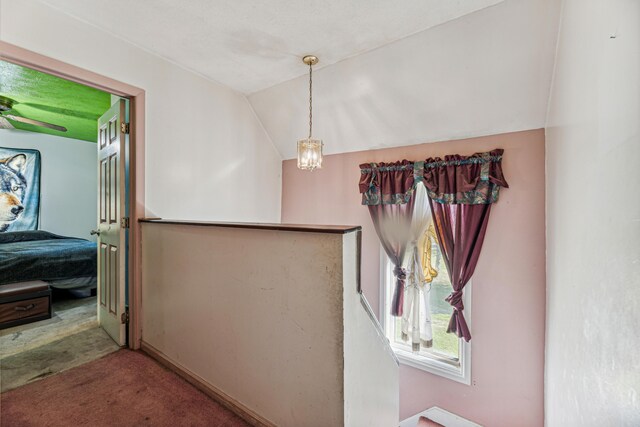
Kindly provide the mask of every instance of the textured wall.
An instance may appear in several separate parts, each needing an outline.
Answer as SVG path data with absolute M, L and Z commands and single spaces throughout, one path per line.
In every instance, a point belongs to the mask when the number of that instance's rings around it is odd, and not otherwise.
M 144 342 L 153 346 L 171 360 L 278 426 L 287 427 L 390 426 L 397 425 L 398 406 L 397 367 L 359 302 L 356 286 L 356 237 L 354 231 L 345 235 L 313 232 L 248 229 L 159 224 L 143 224 L 143 318 Z M 351 421 L 345 425 L 345 409 L 351 412 L 346 418 Z
M 89 233 L 97 225 L 97 148 L 95 143 L 31 132 L 11 130 L 0 130 L 0 146 L 12 148 L 37 149 L 41 152 L 41 184 L 40 229 L 62 235 L 95 240 Z
M 400 370 L 400 420 L 435 405 L 487 426 L 540 426 L 543 421 L 543 366 L 545 298 L 544 173 L 544 134 L 541 129 L 476 138 L 327 156 L 322 169 L 311 173 L 298 170 L 293 160 L 283 162 L 283 193 L 282 220 L 291 223 L 351 224 L 363 226 L 363 253 L 362 280 L 364 292 L 374 308 L 379 306 L 379 271 L 380 247 L 367 208 L 362 206 L 358 187 L 360 163 L 423 158 L 457 153 L 466 154 L 498 148 L 505 148 L 503 168 L 511 188 L 502 190 L 499 203 L 493 208 L 482 252 L 473 280 L 472 325 L 472 385 L 468 386 L 403 365 Z
M 640 298 L 640 202 L 636 188 L 640 183 L 640 23 L 640 3 L 636 0 L 565 0 L 547 130 L 547 335 L 545 389 L 546 425 L 552 427 L 593 426 L 640 426 L 640 316 L 637 311 Z
M 212 82 L 107 33 L 34 0 L 14 1 L 0 0 L 0 40 L 31 50 L 141 88 L 146 91 L 146 106 L 145 175 L 147 215 L 169 218 L 278 222 L 280 205 L 280 158 L 244 96 L 222 85 Z
M 143 339 L 176 363 L 278 426 L 342 426 L 343 415 L 342 268 L 342 235 L 264 230 L 155 224 L 143 224 Z

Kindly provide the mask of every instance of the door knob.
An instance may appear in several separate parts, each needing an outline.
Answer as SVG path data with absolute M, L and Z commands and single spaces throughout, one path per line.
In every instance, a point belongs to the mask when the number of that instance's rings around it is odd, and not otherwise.
M 90 235 L 98 235 L 99 237 L 100 233 L 100 230 L 91 230 L 90 233 Z

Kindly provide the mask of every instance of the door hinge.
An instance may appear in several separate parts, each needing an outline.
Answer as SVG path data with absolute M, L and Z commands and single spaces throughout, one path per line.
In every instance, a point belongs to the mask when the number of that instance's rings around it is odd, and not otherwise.
M 125 134 L 129 134 L 130 132 L 130 124 L 125 122 L 121 122 L 121 132 Z
M 126 307 L 124 312 L 121 315 L 121 323 L 124 324 L 128 324 L 130 319 L 129 314 L 129 309 L 130 308 Z
M 130 221 L 129 217 L 122 217 L 121 220 L 120 224 L 121 228 L 128 229 L 130 228 Z

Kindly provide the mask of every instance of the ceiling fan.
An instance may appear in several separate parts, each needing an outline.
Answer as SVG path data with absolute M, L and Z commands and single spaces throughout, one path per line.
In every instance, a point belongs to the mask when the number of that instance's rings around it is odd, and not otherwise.
M 13 129 L 14 127 L 7 119 L 19 122 L 33 125 L 55 130 L 62 132 L 68 132 L 65 127 L 28 118 L 13 115 L 6 112 L 12 110 L 15 105 L 20 104 L 9 98 L 0 95 L 0 129 Z

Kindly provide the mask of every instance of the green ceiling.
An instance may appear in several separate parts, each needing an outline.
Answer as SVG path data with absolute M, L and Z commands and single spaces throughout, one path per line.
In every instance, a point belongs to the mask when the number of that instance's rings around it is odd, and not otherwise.
M 6 113 L 62 126 L 67 128 L 67 132 L 63 132 L 7 119 L 15 128 L 30 131 L 77 139 L 92 142 L 97 142 L 97 120 L 110 106 L 110 94 L 99 90 L 7 62 L 0 61 L 0 95 L 11 99 L 15 102 L 12 109 Z

